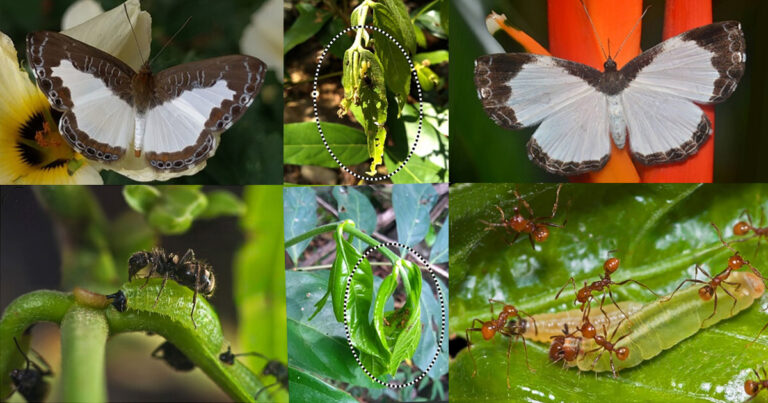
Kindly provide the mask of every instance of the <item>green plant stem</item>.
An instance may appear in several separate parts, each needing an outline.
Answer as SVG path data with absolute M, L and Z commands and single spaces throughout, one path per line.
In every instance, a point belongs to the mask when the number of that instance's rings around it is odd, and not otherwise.
M 61 373 L 63 401 L 84 401 L 93 402 L 106 401 L 105 346 L 109 333 L 104 311 L 74 304 L 70 310 L 66 313 L 61 323 L 62 345 L 62 368 Z
M 335 223 L 327 224 L 306 232 L 286 241 L 285 244 L 285 249 L 304 240 L 312 238 L 323 233 L 332 232 L 342 223 L 340 221 Z M 380 243 L 370 236 L 353 226 L 348 225 L 344 225 L 343 231 L 348 233 L 357 237 L 371 246 L 375 246 Z M 397 255 L 387 248 L 379 248 L 380 252 L 390 259 L 393 263 L 400 259 Z
M 22 334 L 29 326 L 42 321 L 60 323 L 65 314 L 74 301 L 72 296 L 62 292 L 47 290 L 38 290 L 20 296 L 11 302 L 6 308 L 0 321 L 0 374 L 4 374 L 0 379 L 0 397 L 5 398 L 11 392 L 10 379 L 7 375 L 13 368 L 19 368 L 24 361 L 23 357 L 19 354 L 13 341 L 14 337 L 21 338 Z

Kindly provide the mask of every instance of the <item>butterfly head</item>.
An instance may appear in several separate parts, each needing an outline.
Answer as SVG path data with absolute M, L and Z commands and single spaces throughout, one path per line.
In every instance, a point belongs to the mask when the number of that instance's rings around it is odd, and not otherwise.
M 609 56 L 605 63 L 604 64 L 604 72 L 608 72 L 610 71 L 614 72 L 617 71 L 617 66 L 615 61 Z

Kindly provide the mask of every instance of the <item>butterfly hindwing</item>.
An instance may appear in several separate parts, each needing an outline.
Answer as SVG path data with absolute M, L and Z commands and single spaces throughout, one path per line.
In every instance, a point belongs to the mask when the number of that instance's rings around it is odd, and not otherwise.
M 133 137 L 134 114 L 132 105 L 133 99 L 131 84 L 135 72 L 127 65 L 113 56 L 65 35 L 54 32 L 42 31 L 29 34 L 27 38 L 27 56 L 40 88 L 49 100 L 53 108 L 64 112 L 59 123 L 59 129 L 65 139 L 76 149 L 88 158 L 108 162 L 118 159 L 124 155 Z
M 265 63 L 251 56 L 232 55 L 175 66 L 162 71 L 155 76 L 156 105 L 148 109 L 145 115 L 145 132 L 142 147 L 150 164 L 159 170 L 185 170 L 210 156 L 216 147 L 214 134 L 226 130 L 242 116 L 262 86 L 266 69 Z

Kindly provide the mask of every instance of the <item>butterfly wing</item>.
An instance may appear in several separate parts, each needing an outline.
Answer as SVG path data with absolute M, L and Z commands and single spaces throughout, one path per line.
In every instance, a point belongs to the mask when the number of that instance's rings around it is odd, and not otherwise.
M 646 164 L 665 163 L 682 160 L 697 152 L 701 145 L 708 139 L 711 132 L 711 124 L 700 108 L 694 103 L 713 104 L 724 101 L 732 94 L 744 72 L 746 58 L 744 37 L 738 22 L 727 21 L 696 28 L 669 39 L 648 50 L 625 65 L 621 71 L 630 81 L 628 86 L 621 94 L 633 158 Z
M 586 65 L 552 57 L 519 53 L 482 56 L 475 61 L 475 81 L 478 91 L 478 95 L 487 114 L 500 126 L 511 129 L 517 129 L 542 123 L 528 143 L 528 155 L 531 160 L 549 172 L 562 175 L 574 175 L 601 168 L 607 161 L 611 150 L 610 143 L 606 98 L 589 83 L 599 81 L 601 72 Z
M 113 161 L 122 157 L 133 139 L 135 117 L 131 84 L 135 73 L 128 65 L 111 55 L 98 49 L 57 32 L 42 31 L 29 34 L 27 38 L 27 56 L 40 88 L 46 96 L 54 109 L 64 112 L 59 123 L 59 130 L 67 141 L 87 158 L 107 162 Z
M 155 169 L 178 171 L 184 170 L 205 160 L 215 152 L 217 138 L 215 135 L 227 129 L 243 115 L 261 88 L 266 70 L 266 64 L 251 56 L 231 55 L 176 66 L 162 71 L 155 76 L 155 93 L 156 103 L 147 110 L 145 116 L 145 131 L 142 148 L 146 153 L 146 159 Z

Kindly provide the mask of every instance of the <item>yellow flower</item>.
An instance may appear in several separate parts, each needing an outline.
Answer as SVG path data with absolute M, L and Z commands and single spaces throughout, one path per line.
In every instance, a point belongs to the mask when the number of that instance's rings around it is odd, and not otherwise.
M 24 70 L 19 67 L 17 53 L 10 38 L 0 31 L 0 111 L 0 184 L 101 184 L 102 180 L 96 169 L 70 147 L 59 134 L 57 117 L 61 114 L 52 110 L 46 98 Z

